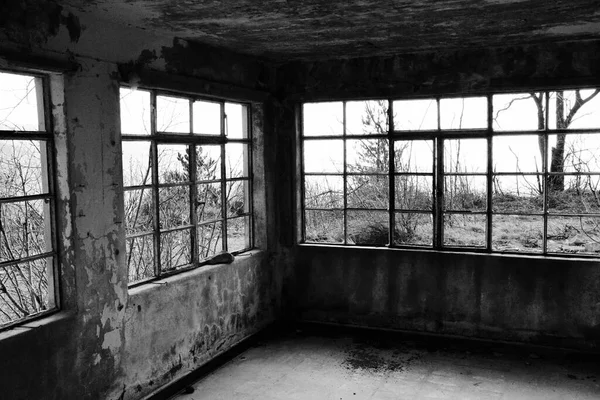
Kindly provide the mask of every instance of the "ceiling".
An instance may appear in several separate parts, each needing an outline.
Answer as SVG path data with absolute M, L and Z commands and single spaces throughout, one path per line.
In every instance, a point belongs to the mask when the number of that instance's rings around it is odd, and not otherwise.
M 58 2 L 96 18 L 112 20 L 127 25 L 227 48 L 239 52 L 267 57 L 279 61 L 298 59 L 312 59 L 360 57 L 439 49 L 495 46 L 565 40 L 582 40 L 600 37 L 600 0 L 336 0 L 74 0 L 64 0 Z

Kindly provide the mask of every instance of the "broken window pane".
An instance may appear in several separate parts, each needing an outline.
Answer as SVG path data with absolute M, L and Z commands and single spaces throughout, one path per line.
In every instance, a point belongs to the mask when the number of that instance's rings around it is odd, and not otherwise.
M 497 131 L 511 131 L 542 130 L 545 128 L 545 118 L 546 114 L 545 107 L 545 94 L 542 92 L 534 92 L 530 93 L 510 94 L 501 94 L 493 96 L 493 129 Z
M 127 254 L 126 252 L 128 271 L 129 285 L 140 281 L 154 277 L 154 259 L 153 236 L 151 235 L 144 236 L 132 238 L 128 238 L 126 242 L 127 246 Z
M 487 97 L 467 97 L 465 98 L 448 98 L 440 100 L 440 113 L 441 129 L 483 129 L 487 128 L 487 117 L 488 113 L 487 106 Z
M 159 222 L 161 230 L 190 224 L 190 187 L 186 185 L 187 186 L 179 186 L 159 188 L 159 212 L 160 218 Z
M 234 252 L 251 248 L 250 247 L 250 217 L 246 216 L 244 217 L 236 218 L 227 220 L 227 250 L 230 252 Z
M 166 145 L 160 144 L 157 146 L 158 150 L 158 167 L 159 183 L 166 183 L 189 182 L 189 158 L 188 151 L 189 147 L 186 145 Z
M 151 153 L 151 141 L 123 141 L 122 144 L 123 181 L 124 186 L 142 186 L 152 184 L 152 173 L 151 168 L 152 162 L 150 157 Z
M 323 102 L 321 103 L 305 103 L 303 106 L 303 136 L 314 136 L 343 135 L 343 102 Z
M 494 212 L 517 213 L 541 213 L 543 210 L 543 175 L 503 175 L 493 177 L 492 206 Z
M 433 206 L 433 177 L 429 176 L 413 175 L 401 175 L 395 177 L 395 207 L 399 210 L 432 210 Z
M 353 175 L 347 177 L 347 206 L 351 208 L 384 209 L 389 208 L 389 180 L 388 176 L 372 175 Z
M 46 141 L 16 140 L 0 140 L 0 197 L 11 197 L 35 195 L 44 193 L 48 193 L 47 172 L 46 155 Z
M 433 99 L 424 99 L 422 100 L 399 100 L 393 102 L 394 122 L 394 130 L 399 131 L 409 131 L 434 130 L 438 128 L 437 100 Z
M 161 269 L 162 273 L 183 267 L 189 266 L 192 262 L 191 253 L 191 230 L 188 229 L 169 232 L 164 232 L 160 234 L 160 247 Z
M 190 117 L 189 100 L 182 98 L 167 96 L 156 96 L 157 120 L 157 132 L 180 133 L 190 133 Z
M 588 216 L 578 217 L 550 216 L 548 218 L 547 249 L 549 253 L 575 254 L 600 255 L 600 218 Z
M 131 235 L 143 232 L 151 232 L 153 228 L 154 213 L 152 193 L 151 189 L 132 190 L 125 190 L 124 195 L 125 227 L 127 235 Z
M 197 134 L 212 135 L 221 135 L 221 105 L 220 103 L 205 101 L 194 101 L 193 106 L 193 133 Z
M 249 196 L 249 181 L 245 180 L 237 181 L 227 182 L 227 190 L 226 194 L 227 208 L 227 217 L 234 217 L 249 213 L 249 205 L 247 200 Z
M 539 216 L 517 215 L 494 215 L 492 218 L 492 250 L 535 253 L 541 253 L 543 249 L 543 217 Z
M 42 99 L 38 98 L 42 91 L 40 78 L 12 73 L 4 73 L 0 72 L 0 130 L 17 131 L 45 131 L 43 114 L 41 109 L 41 103 Z
M 330 176 L 324 175 L 322 176 L 305 176 L 304 181 L 304 191 L 305 207 L 310 208 L 322 208 L 326 209 L 343 207 L 343 195 L 344 193 L 343 176 Z
M 199 259 L 202 260 L 215 255 L 223 250 L 222 226 L 222 222 L 219 222 L 207 224 L 199 225 L 197 229 L 197 235 Z
M 408 245 L 431 246 L 433 245 L 433 217 L 431 213 L 395 213 L 395 221 L 394 244 L 399 245 Z
M 389 242 L 389 213 L 385 211 L 363 211 L 347 210 L 348 228 L 347 240 L 348 244 L 375 246 L 386 246 Z
M 443 242 L 444 246 L 469 247 L 485 247 L 486 239 L 486 216 L 477 214 L 473 215 L 465 214 L 454 214 L 446 213 L 444 216 L 444 229 Z
M 346 145 L 346 163 L 348 172 L 369 173 L 369 172 L 380 173 L 386 173 L 389 168 L 389 147 L 387 139 L 362 139 L 358 140 L 347 140 Z
M 197 216 L 199 223 L 218 219 L 222 217 L 221 198 L 221 182 L 208 184 L 201 184 L 197 185 Z
M 120 111 L 121 133 L 127 135 L 151 135 L 151 125 L 150 121 L 151 115 L 150 92 L 141 90 L 135 90 L 127 88 L 120 88 Z
M 305 239 L 307 242 L 326 243 L 344 243 L 344 233 L 343 211 L 333 211 L 305 210 Z
M 434 146 L 432 140 L 411 140 L 407 141 L 397 140 L 394 144 L 395 172 L 400 173 L 429 173 L 433 172 L 433 160 L 434 162 L 433 152 Z
M 226 134 L 229 139 L 248 139 L 248 106 L 242 104 L 232 103 L 225 103 L 226 125 Z
M 386 135 L 389 129 L 388 116 L 388 102 L 385 100 L 373 100 L 369 101 L 355 101 L 346 103 L 346 135 L 368 135 L 373 134 L 382 135 Z
M 41 254 L 52 250 L 50 231 L 50 219 L 49 204 L 44 200 L 31 200 L 29 201 L 24 201 L 5 203 L 0 203 L 0 231 L 2 235 L 0 242 L 0 262 L 20 259 Z
M 343 173 L 343 140 L 304 140 L 304 172 L 323 173 Z

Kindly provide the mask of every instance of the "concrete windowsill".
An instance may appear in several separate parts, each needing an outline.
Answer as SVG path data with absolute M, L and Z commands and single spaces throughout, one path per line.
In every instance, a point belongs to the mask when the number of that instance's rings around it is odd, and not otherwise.
M 39 329 L 63 323 L 71 319 L 75 318 L 76 312 L 72 311 L 63 311 L 59 310 L 50 314 L 41 316 L 31 320 L 25 321 L 21 324 L 10 327 L 5 330 L 0 332 L 0 341 L 7 340 L 15 337 L 29 334 L 34 332 Z

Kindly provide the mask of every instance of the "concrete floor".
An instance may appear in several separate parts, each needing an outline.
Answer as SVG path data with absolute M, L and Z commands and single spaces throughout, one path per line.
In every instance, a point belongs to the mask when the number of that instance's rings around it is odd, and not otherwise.
M 296 331 L 296 333 L 272 337 L 261 341 L 188 388 L 188 394 L 180 393 L 172 398 L 178 400 L 249 399 L 316 399 L 347 400 L 452 399 L 517 400 L 521 399 L 568 400 L 600 399 L 600 363 L 592 356 L 574 355 L 552 350 L 526 348 L 468 341 L 421 337 L 400 338 L 377 332 L 355 334 Z

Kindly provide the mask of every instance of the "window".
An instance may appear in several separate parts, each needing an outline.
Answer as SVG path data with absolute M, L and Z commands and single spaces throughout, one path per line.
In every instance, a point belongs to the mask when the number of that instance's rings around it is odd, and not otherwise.
M 137 283 L 175 271 L 195 267 L 208 258 L 222 251 L 235 253 L 250 249 L 252 245 L 251 175 L 250 154 L 249 107 L 245 104 L 208 100 L 188 96 L 165 94 L 161 92 L 121 88 L 121 119 L 125 213 L 127 240 L 127 262 L 130 284 Z
M 54 243 L 54 213 L 55 199 L 52 180 L 53 140 L 45 96 L 45 80 L 43 76 L 16 73 L 0 72 L 0 329 L 49 312 L 56 309 L 54 275 L 57 264 L 57 256 Z
M 538 92 L 490 94 L 485 96 L 305 103 L 302 110 L 302 154 L 303 242 L 394 247 L 416 247 L 493 252 L 596 256 L 600 254 L 600 89 L 576 89 Z

